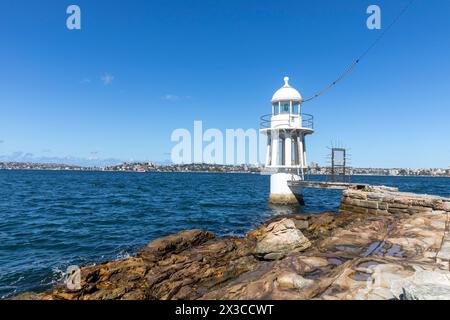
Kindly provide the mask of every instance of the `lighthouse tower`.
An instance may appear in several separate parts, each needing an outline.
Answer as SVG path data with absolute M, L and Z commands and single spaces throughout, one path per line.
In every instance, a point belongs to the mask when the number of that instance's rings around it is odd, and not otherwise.
M 289 77 L 284 77 L 284 86 L 275 92 L 271 101 L 272 105 L 272 113 L 261 117 L 261 132 L 267 136 L 267 146 L 265 166 L 265 172 L 271 173 L 270 184 L 270 195 L 269 202 L 276 204 L 294 204 L 298 203 L 303 204 L 302 190 L 298 187 L 289 186 L 290 181 L 304 180 L 304 171 L 307 167 L 305 140 L 305 136 L 314 132 L 313 127 L 313 116 L 301 113 L 302 98 L 299 92 L 294 88 L 289 85 Z

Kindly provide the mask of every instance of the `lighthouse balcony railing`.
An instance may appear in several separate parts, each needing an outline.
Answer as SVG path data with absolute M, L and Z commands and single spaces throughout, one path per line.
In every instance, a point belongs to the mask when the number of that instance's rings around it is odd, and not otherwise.
M 260 117 L 260 125 L 261 129 L 265 129 L 274 128 L 285 126 L 295 126 L 296 123 L 298 123 L 298 114 L 290 114 L 289 119 L 283 118 L 285 119 L 274 119 L 272 114 L 267 114 Z M 314 117 L 309 114 L 301 113 L 301 128 L 304 128 L 314 130 Z

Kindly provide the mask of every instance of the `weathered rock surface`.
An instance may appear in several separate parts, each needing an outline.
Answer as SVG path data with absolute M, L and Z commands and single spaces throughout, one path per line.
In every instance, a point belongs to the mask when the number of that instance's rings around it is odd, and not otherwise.
M 424 270 L 418 269 L 412 276 L 399 280 L 391 285 L 393 292 L 399 299 L 408 300 L 450 300 L 450 272 L 445 272 L 438 270 Z
M 211 233 L 198 230 L 186 231 L 153 241 L 139 252 L 135 257 L 81 268 L 81 290 L 71 291 L 61 284 L 45 294 L 21 296 L 30 299 L 272 299 L 433 299 L 448 298 L 449 260 L 450 239 L 449 235 L 450 199 L 429 196 L 400 193 L 392 189 L 380 188 L 369 188 L 365 190 L 348 190 L 344 192 L 340 213 L 325 213 L 318 215 L 293 215 L 277 217 L 241 238 L 234 237 L 218 238 Z
M 266 260 L 277 260 L 282 258 L 291 253 L 299 252 L 304 250 L 311 246 L 311 242 L 304 236 L 300 230 L 296 228 L 295 222 L 291 219 L 286 218 L 279 221 L 271 223 L 264 229 L 262 238 L 257 241 L 255 251 L 255 255 Z

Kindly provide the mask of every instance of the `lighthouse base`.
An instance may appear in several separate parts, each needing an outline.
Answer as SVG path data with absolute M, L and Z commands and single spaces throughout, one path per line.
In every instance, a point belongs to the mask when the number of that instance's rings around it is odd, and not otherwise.
M 291 205 L 296 204 L 294 205 L 300 204 L 299 199 L 293 194 L 270 194 L 269 197 L 269 203 L 273 204 L 286 205 Z
M 288 181 L 296 181 L 300 180 L 300 176 L 284 173 L 276 173 L 271 176 L 270 192 L 269 199 L 269 203 L 274 204 L 284 205 L 288 205 L 297 204 L 304 205 L 302 193 L 302 189 L 300 188 L 291 189 L 288 185 Z

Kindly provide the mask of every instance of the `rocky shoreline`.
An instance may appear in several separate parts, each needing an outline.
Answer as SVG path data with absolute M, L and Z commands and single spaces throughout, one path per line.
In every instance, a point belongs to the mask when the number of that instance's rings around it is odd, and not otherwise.
M 208 231 L 190 230 L 152 241 L 134 256 L 126 259 L 81 268 L 81 288 L 72 291 L 62 284 L 43 294 L 25 293 L 14 299 L 69 300 L 144 299 L 393 299 L 450 299 L 450 199 L 432 196 L 398 192 L 394 189 L 383 187 L 370 187 L 363 190 L 344 190 L 339 213 L 328 212 L 316 215 L 296 215 L 278 216 L 246 234 L 244 238 L 234 237 L 220 238 Z

